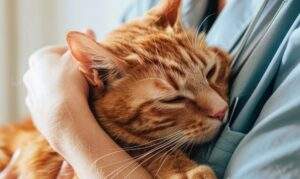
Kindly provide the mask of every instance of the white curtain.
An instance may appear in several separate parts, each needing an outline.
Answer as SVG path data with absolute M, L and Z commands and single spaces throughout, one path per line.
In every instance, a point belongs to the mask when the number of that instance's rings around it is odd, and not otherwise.
M 12 116 L 14 109 L 9 106 L 15 106 L 16 97 L 14 96 L 15 92 L 13 87 L 11 83 L 10 83 L 13 78 L 14 70 L 15 63 L 11 59 L 14 55 L 11 50 L 15 40 L 11 38 L 12 34 L 12 28 L 13 24 L 11 20 L 14 13 L 11 9 L 11 6 L 13 6 L 13 1 L 0 0 L 0 121 L 4 121 L 5 119 L 9 119 L 15 117 Z
M 115 0 L 111 1 L 105 0 L 0 0 L 0 123 L 24 118 L 29 115 L 24 103 L 25 91 L 22 82 L 22 76 L 26 70 L 28 57 L 36 50 L 46 45 L 59 44 L 65 43 L 65 35 L 68 30 L 80 30 L 86 27 L 93 28 L 101 38 L 110 30 L 118 24 L 120 14 L 124 9 L 133 0 Z

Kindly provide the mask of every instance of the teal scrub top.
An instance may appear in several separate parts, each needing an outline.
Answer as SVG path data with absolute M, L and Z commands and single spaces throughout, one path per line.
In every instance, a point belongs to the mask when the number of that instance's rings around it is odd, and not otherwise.
M 208 33 L 206 40 L 212 46 L 218 46 L 230 52 L 235 58 L 236 62 L 233 68 L 234 77 L 232 80 L 230 96 L 231 109 L 230 120 L 217 140 L 206 150 L 198 152 L 193 158 L 201 163 L 206 163 L 213 167 L 219 178 L 249 179 L 280 178 L 300 178 L 300 172 L 300 123 L 300 5 L 300 0 L 228 0 L 228 3 Z M 200 5 L 198 0 L 184 0 L 183 9 L 190 9 L 190 17 L 183 13 L 185 19 L 190 23 L 186 25 L 197 27 L 202 20 L 210 14 L 203 13 L 209 1 Z M 123 20 L 142 14 L 157 2 L 157 0 L 138 0 L 127 12 Z M 188 21 L 189 18 L 194 18 Z

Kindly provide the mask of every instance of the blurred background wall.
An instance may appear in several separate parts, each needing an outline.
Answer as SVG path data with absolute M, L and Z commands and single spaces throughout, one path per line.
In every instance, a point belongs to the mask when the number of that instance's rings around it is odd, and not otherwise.
M 87 27 L 94 29 L 97 33 L 98 37 L 102 37 L 119 23 L 120 16 L 129 3 L 134 0 L 43 0 L 0 0 L 0 123 L 20 119 L 28 116 L 28 112 L 24 103 L 25 91 L 22 82 L 22 76 L 25 72 L 27 68 L 27 61 L 30 55 L 36 50 L 46 45 L 61 44 L 65 44 L 65 34 L 70 30 L 81 30 Z

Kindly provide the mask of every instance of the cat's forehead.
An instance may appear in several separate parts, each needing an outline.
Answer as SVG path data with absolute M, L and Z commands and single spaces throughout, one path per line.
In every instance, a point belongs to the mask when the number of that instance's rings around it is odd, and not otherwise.
M 187 31 L 170 28 L 166 28 L 162 29 L 155 26 L 150 26 L 142 23 L 132 22 L 131 23 L 125 24 L 118 28 L 108 35 L 106 41 L 109 46 L 121 57 L 126 57 L 130 59 L 135 56 L 139 56 L 141 60 L 155 60 L 155 57 L 167 58 L 170 64 L 174 60 L 178 62 L 178 59 L 190 59 L 194 65 L 198 65 L 199 58 L 204 59 L 206 55 L 201 55 L 202 51 L 206 51 L 205 46 L 203 39 L 200 41 L 194 32 Z M 182 61 L 179 63 L 188 63 L 188 61 Z
M 119 57 L 132 64 L 133 68 L 129 70 L 130 75 L 134 75 L 138 78 L 157 77 L 167 79 L 167 81 L 175 87 L 184 86 L 185 81 L 203 80 L 202 79 L 203 70 L 209 60 L 210 53 L 207 49 L 204 43 L 199 44 L 199 41 L 195 33 L 182 30 L 163 29 L 159 29 L 155 27 L 147 26 L 140 23 L 129 23 L 118 28 L 109 35 L 106 42 L 113 52 Z M 197 79 L 189 79 L 193 77 Z
M 126 23 L 118 27 L 110 33 L 109 32 L 108 37 L 112 37 L 112 38 L 120 36 L 123 36 L 124 38 L 131 37 L 137 37 L 146 35 L 148 34 L 159 33 L 163 32 L 161 30 L 154 26 L 150 26 L 143 23 L 139 21 L 134 21 Z
M 160 85 L 164 85 L 166 81 L 170 87 L 171 86 L 174 90 L 184 92 L 188 91 L 191 93 L 197 92 L 199 88 L 200 88 L 204 85 L 208 85 L 207 81 L 205 78 L 203 71 L 200 67 L 197 68 L 196 66 L 192 67 L 186 67 L 179 63 L 168 63 L 175 61 L 159 58 L 158 59 L 146 62 L 146 64 L 139 65 L 129 71 L 127 75 L 130 78 L 125 81 L 129 84 L 149 79 L 157 79 L 163 83 Z

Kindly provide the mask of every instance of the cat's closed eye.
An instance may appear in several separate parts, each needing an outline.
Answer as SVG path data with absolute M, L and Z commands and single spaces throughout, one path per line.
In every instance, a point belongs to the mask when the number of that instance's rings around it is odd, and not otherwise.
M 173 97 L 165 99 L 160 100 L 160 102 L 165 103 L 171 104 L 174 103 L 182 103 L 186 101 L 188 99 L 186 97 L 178 95 L 178 96 Z
M 215 73 L 217 69 L 215 68 L 217 68 L 215 64 L 210 70 L 209 68 L 209 70 L 206 76 L 207 76 L 208 79 L 212 77 Z

